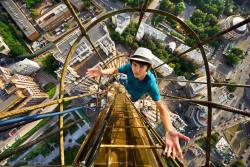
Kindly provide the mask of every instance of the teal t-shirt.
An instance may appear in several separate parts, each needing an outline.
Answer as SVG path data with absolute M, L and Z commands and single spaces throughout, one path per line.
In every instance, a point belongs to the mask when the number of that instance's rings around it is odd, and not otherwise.
M 128 92 L 131 96 L 131 100 L 133 101 L 137 101 L 139 99 L 145 94 L 149 93 L 149 94 L 154 101 L 159 101 L 160 99 L 160 93 L 157 85 L 156 80 L 154 76 L 151 71 L 148 71 L 147 74 L 143 80 L 139 80 L 134 77 L 132 70 L 131 64 L 126 64 L 126 65 L 119 67 L 118 70 L 119 73 L 122 73 L 127 75 L 127 79 L 124 85 Z

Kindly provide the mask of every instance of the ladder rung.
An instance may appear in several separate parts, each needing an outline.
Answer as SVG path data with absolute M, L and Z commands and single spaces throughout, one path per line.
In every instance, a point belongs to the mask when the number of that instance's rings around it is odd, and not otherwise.
M 147 126 L 109 126 L 107 127 L 120 128 L 147 128 Z
M 100 147 L 103 148 L 122 148 L 137 149 L 162 149 L 163 147 L 159 145 L 113 145 L 105 144 L 101 144 Z
M 111 118 L 117 118 L 130 119 L 139 119 L 143 117 L 128 117 L 124 116 L 124 117 L 115 116 L 111 116 Z

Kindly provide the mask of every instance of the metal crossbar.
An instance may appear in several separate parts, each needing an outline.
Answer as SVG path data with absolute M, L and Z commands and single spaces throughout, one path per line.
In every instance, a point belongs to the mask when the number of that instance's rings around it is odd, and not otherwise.
M 115 145 L 101 144 L 100 147 L 103 148 L 118 148 L 133 149 L 160 149 L 164 148 L 162 146 L 148 145 Z

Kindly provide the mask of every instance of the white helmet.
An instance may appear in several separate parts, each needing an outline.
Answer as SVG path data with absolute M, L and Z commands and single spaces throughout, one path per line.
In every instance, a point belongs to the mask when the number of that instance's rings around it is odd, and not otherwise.
M 135 52 L 133 55 L 133 56 L 130 57 L 130 60 L 134 60 L 137 61 L 149 63 L 151 66 L 152 64 L 152 57 L 154 56 L 151 51 L 151 50 L 148 49 L 143 47 L 139 47 Z

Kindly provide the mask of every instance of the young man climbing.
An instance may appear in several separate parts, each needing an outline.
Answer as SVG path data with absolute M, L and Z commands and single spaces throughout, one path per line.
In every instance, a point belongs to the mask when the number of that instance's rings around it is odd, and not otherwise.
M 144 95 L 148 93 L 155 102 L 156 106 L 160 113 L 161 119 L 165 128 L 166 132 L 165 139 L 166 145 L 164 153 L 169 157 L 170 155 L 174 159 L 176 157 L 183 158 L 182 152 L 179 143 L 179 139 L 182 139 L 186 141 L 190 140 L 188 137 L 176 131 L 172 126 L 169 113 L 169 109 L 165 106 L 161 100 L 160 93 L 154 76 L 150 70 L 152 63 L 152 58 L 153 54 L 149 49 L 140 47 L 135 52 L 130 58 L 130 63 L 125 65 L 118 68 L 111 68 L 102 70 L 100 67 L 93 69 L 88 69 L 87 73 L 87 77 L 97 77 L 103 75 L 110 75 L 118 73 L 122 73 L 127 75 L 127 80 L 123 83 L 126 89 L 130 95 L 133 102 L 137 101 L 139 99 Z

